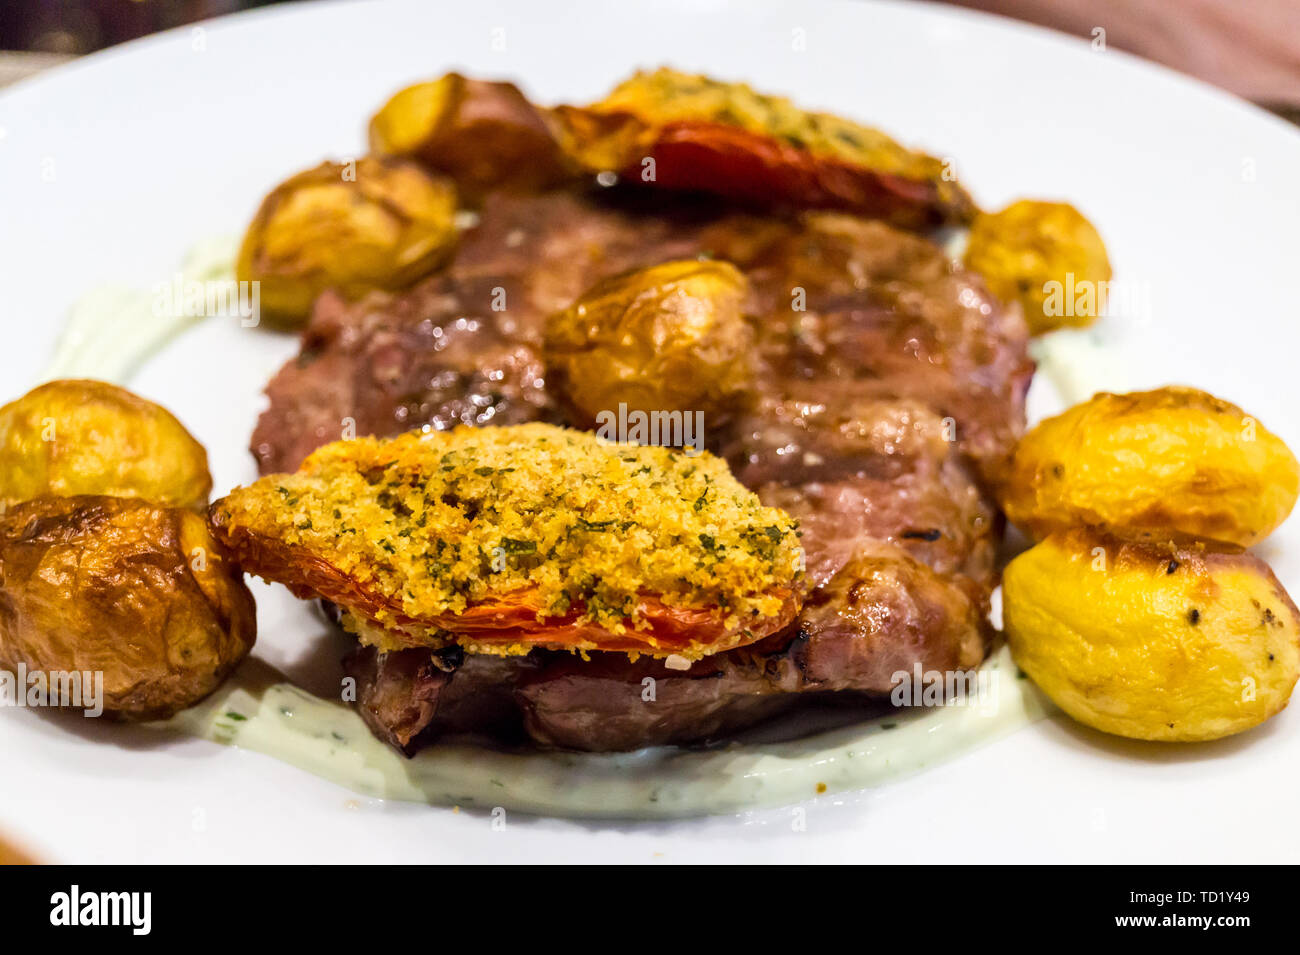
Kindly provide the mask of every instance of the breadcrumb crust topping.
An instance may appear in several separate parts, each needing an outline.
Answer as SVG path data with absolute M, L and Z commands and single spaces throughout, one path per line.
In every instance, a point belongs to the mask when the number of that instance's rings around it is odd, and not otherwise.
M 768 507 L 732 477 L 725 462 L 707 453 L 689 455 L 663 448 L 616 444 L 587 433 L 541 424 L 412 433 L 389 439 L 362 438 L 325 445 L 309 456 L 297 473 L 266 476 L 220 502 L 223 522 L 309 549 L 366 587 L 393 599 L 409 618 L 461 613 L 473 605 L 526 588 L 535 588 L 540 598 L 538 620 L 580 612 L 580 618 L 617 633 L 645 627 L 637 609 L 638 595 L 655 594 L 667 606 L 715 607 L 730 628 L 779 614 L 783 599 L 773 592 L 791 588 L 801 576 L 804 558 L 795 521 L 780 509 Z
M 891 173 L 928 177 L 942 173 L 942 162 L 906 148 L 885 133 L 830 114 L 803 110 L 787 98 L 758 92 L 746 84 L 716 80 L 708 76 L 683 73 L 667 68 L 639 72 L 618 85 L 605 99 L 589 108 L 601 112 L 625 111 L 661 122 L 697 121 L 725 123 L 753 133 L 770 136 L 817 155 L 875 167 Z

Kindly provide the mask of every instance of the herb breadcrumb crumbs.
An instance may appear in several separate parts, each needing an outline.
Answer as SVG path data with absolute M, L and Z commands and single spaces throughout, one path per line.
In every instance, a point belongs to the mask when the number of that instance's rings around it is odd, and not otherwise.
M 944 175 L 943 161 L 905 147 L 885 133 L 832 114 L 806 111 L 785 97 L 760 93 L 743 83 L 727 82 L 661 67 L 654 71 L 641 71 L 619 84 L 605 99 L 588 108 L 598 114 L 630 114 L 640 117 L 643 123 L 665 124 L 689 122 L 719 123 L 774 139 L 817 156 L 835 160 L 849 165 L 936 182 L 943 196 L 960 205 L 969 202 Z
M 648 594 L 665 608 L 708 608 L 727 627 L 729 647 L 750 641 L 749 632 L 788 610 L 804 566 L 796 522 L 781 510 L 765 506 L 730 474 L 725 462 L 709 454 L 689 455 L 667 449 L 610 443 L 589 433 L 540 424 L 407 434 L 388 440 L 364 438 L 330 444 L 314 452 L 295 474 L 270 475 L 214 504 L 214 521 L 228 538 L 244 533 L 301 550 L 343 573 L 367 593 L 382 595 L 386 606 L 364 613 L 371 625 L 410 632 L 410 622 L 454 616 L 526 591 L 537 622 L 560 616 L 615 634 L 651 629 L 640 611 Z M 353 625 L 364 641 L 379 642 L 368 627 Z M 446 638 L 455 621 L 430 629 Z M 494 652 L 527 652 L 524 646 Z M 266 574 L 254 561 L 248 570 Z

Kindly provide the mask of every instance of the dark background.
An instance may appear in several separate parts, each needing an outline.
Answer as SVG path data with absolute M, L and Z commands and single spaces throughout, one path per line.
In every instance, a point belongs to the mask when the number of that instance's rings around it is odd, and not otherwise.
M 119 0 L 0 0 L 0 49 L 8 50 L 71 54 L 81 54 L 171 27 L 264 4 L 271 0 Z

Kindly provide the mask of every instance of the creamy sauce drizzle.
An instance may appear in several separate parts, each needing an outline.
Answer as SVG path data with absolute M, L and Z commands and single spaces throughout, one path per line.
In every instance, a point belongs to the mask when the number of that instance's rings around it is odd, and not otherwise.
M 1106 341 L 1110 325 L 1105 319 L 1088 328 L 1065 328 L 1031 339 L 1029 347 L 1030 356 L 1038 363 L 1038 372 L 1046 376 L 1067 407 L 1087 400 L 1100 391 L 1122 392 L 1129 389 L 1134 374 L 1118 356 L 1120 351 Z
M 1005 647 L 984 662 L 984 692 L 975 699 L 948 706 L 903 708 L 894 714 L 780 743 L 735 743 L 715 749 L 652 748 L 617 754 L 501 751 L 465 743 L 441 743 L 407 759 L 374 738 L 350 705 L 309 694 L 254 657 L 205 701 L 156 726 L 269 755 L 365 796 L 438 805 L 504 809 L 556 816 L 652 819 L 736 812 L 790 804 L 813 797 L 878 785 L 923 770 L 1043 718 L 1051 706 L 1028 680 L 1020 677 Z M 90 294 L 74 307 L 46 377 L 85 376 L 122 382 L 196 318 L 159 311 L 150 292 L 110 289 Z M 1085 331 L 1050 335 L 1034 342 L 1034 353 L 1067 404 L 1089 396 L 1101 350 Z M 234 242 L 214 241 L 193 250 L 181 270 L 183 280 L 233 281 Z
M 63 378 L 92 378 L 122 384 L 179 333 L 204 319 L 184 313 L 183 304 L 149 290 L 111 286 L 91 291 L 73 306 L 44 373 L 44 380 Z M 212 239 L 198 245 L 187 255 L 179 270 L 181 282 L 234 283 L 234 259 L 238 243 L 232 239 Z
M 984 692 L 958 705 L 900 709 L 897 714 L 791 742 L 733 745 L 715 749 L 652 748 L 621 754 L 505 752 L 467 744 L 442 742 L 407 759 L 373 737 L 356 712 L 346 703 L 319 698 L 285 681 L 265 664 L 253 659 L 206 701 L 159 725 L 269 755 L 369 797 L 485 809 L 496 808 L 556 816 L 652 819 L 727 813 L 791 804 L 821 794 L 860 789 L 916 772 L 1027 725 L 1045 714 L 1047 706 L 1028 680 L 1020 677 L 1005 648 L 986 661 Z

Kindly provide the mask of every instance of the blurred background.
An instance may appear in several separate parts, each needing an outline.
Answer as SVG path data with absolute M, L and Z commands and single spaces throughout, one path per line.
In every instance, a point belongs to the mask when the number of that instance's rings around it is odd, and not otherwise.
M 1300 0 L 950 0 L 957 5 L 987 11 L 1047 26 L 1097 42 L 1098 32 L 1106 47 L 1130 51 L 1207 81 L 1300 122 Z M 294 0 L 0 0 L 0 52 L 0 85 L 75 56 L 164 29 L 238 10 Z
M 4 0 L 0 5 L 0 49 L 58 54 L 81 54 L 171 27 L 263 4 L 246 0 Z

